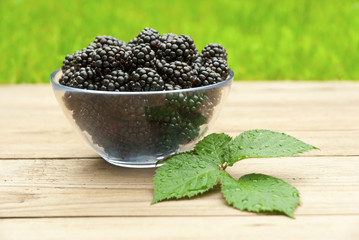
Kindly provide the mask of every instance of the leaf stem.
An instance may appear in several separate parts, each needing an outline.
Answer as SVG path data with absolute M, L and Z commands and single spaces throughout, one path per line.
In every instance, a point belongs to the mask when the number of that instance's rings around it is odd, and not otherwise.
M 225 170 L 227 167 L 227 162 L 225 162 L 223 163 L 218 166 L 219 168 L 219 170 Z

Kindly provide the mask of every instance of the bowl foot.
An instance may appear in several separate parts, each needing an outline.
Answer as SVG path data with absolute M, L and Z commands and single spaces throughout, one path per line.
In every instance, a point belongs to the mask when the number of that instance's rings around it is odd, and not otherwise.
M 157 162 L 163 160 L 169 156 L 174 154 L 176 153 L 172 153 L 165 156 L 160 156 L 156 157 L 150 156 L 142 156 L 134 158 L 129 159 L 111 158 L 107 156 L 103 156 L 101 157 L 109 163 L 117 166 L 129 168 L 152 168 L 159 167 L 163 165 L 163 162 L 159 163 Z
M 155 164 L 157 163 L 143 163 L 129 162 L 116 160 L 104 159 L 111 164 L 122 167 L 131 168 L 152 168 L 159 167 L 163 165 L 163 163 Z

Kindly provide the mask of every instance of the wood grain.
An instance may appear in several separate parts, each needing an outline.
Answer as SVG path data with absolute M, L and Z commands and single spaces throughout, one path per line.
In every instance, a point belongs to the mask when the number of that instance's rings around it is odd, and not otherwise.
M 245 239 L 249 240 L 268 239 L 284 240 L 289 239 L 342 240 L 356 240 L 359 235 L 359 216 L 299 216 L 294 220 L 279 216 L 258 216 L 238 217 L 154 217 L 134 218 L 130 217 L 96 218 L 53 218 L 31 219 L 0 219 L 0 239 L 5 240 L 23 240 L 54 239 L 64 240 L 71 239 L 82 240 L 115 239 L 154 240 L 161 239 L 186 240 L 201 239 L 205 240 L 212 239 L 225 239 L 232 240 Z
M 168 216 L 172 215 L 193 216 L 224 216 L 252 215 L 249 213 L 241 212 L 227 206 L 219 189 L 191 200 L 169 201 L 151 205 L 153 187 L 152 178 L 154 173 L 154 169 L 126 169 L 113 166 L 100 159 L 82 159 L 80 160 L 9 160 L 3 160 L 1 164 L 0 175 L 1 182 L 0 193 L 2 197 L 0 201 L 0 217 L 39 217 L 78 216 Z M 301 195 L 301 206 L 296 211 L 295 215 L 309 215 L 314 213 L 318 215 L 335 214 L 359 214 L 359 208 L 357 202 L 359 198 L 359 157 L 298 157 L 294 158 L 252 159 L 244 160 L 228 170 L 234 178 L 238 178 L 242 175 L 255 172 L 272 175 L 283 179 L 298 188 Z
M 236 178 L 252 172 L 267 174 L 281 178 L 298 188 L 301 198 L 301 204 L 295 211 L 296 220 L 281 216 L 266 216 L 235 210 L 226 204 L 218 188 L 202 196 L 190 200 L 168 201 L 151 205 L 154 169 L 129 169 L 112 166 L 97 156 L 72 128 L 61 111 L 49 85 L 4 85 L 0 87 L 0 239 L 204 239 L 359 239 L 359 83 L 351 82 L 236 82 L 220 115 L 210 132 L 225 132 L 233 136 L 249 129 L 261 128 L 284 132 L 322 149 L 291 158 L 251 159 L 242 161 L 227 170 Z

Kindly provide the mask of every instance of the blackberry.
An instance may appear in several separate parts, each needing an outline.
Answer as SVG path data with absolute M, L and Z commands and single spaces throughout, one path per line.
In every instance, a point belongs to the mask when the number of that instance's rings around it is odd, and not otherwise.
M 175 151 L 180 144 L 185 144 L 197 138 L 201 135 L 201 126 L 207 122 L 206 118 L 198 111 L 199 108 L 203 103 L 206 98 L 205 94 L 196 94 L 176 93 L 167 95 L 163 106 L 155 106 L 147 108 L 146 114 L 150 121 L 158 123 L 161 130 L 160 135 L 161 137 L 157 139 L 156 145 L 158 150 L 168 152 Z
M 89 49 L 93 49 L 102 48 L 110 46 L 123 46 L 127 44 L 123 41 L 111 36 L 103 35 L 105 36 L 97 36 L 93 42 L 88 46 Z
M 159 47 L 156 53 L 158 58 L 167 61 L 165 62 L 181 61 L 190 64 L 194 61 L 198 53 L 193 41 L 189 36 L 183 35 L 178 36 L 174 34 L 166 34 L 162 36 L 161 35 Z
M 71 67 L 71 68 L 65 71 L 61 77 L 59 81 L 60 84 L 71 87 L 85 89 L 94 90 L 98 89 L 97 88 L 95 83 L 100 81 L 99 77 L 93 69 L 89 67 L 79 68 L 81 69 L 76 70 L 75 67 Z
M 74 54 L 66 56 L 64 62 L 63 60 L 62 70 L 63 72 L 70 68 L 70 67 L 74 67 L 76 69 L 83 68 L 81 67 L 86 67 L 91 64 L 92 60 L 90 57 L 92 50 L 87 48 L 85 48 L 80 51 L 76 51 Z
M 158 101 L 158 97 L 154 95 L 147 97 L 135 96 L 121 97 L 110 95 L 97 94 L 91 95 L 73 92 L 66 92 L 63 97 L 65 105 L 72 113 L 73 118 L 81 130 L 87 132 L 86 136 L 94 143 L 103 149 L 109 155 L 123 159 L 131 157 L 130 153 L 136 153 L 144 155 L 152 155 L 155 151 L 155 145 L 158 130 L 157 123 L 153 123 L 148 120 L 145 113 L 147 104 Z
M 173 94 L 172 96 L 168 96 L 165 101 L 165 104 L 174 108 L 178 111 L 186 115 L 187 114 L 197 112 L 197 110 L 203 103 L 206 99 L 207 99 L 205 94 L 204 93 L 192 94 L 186 94 L 180 93 L 178 94 Z
M 203 58 L 208 59 L 210 59 L 214 57 L 219 58 L 221 58 L 227 61 L 227 54 L 226 50 L 222 45 L 214 43 L 209 43 L 211 44 L 206 45 L 202 51 L 202 54 Z
M 135 70 L 137 68 L 142 67 L 146 67 L 151 68 L 155 66 L 155 53 L 151 48 L 151 47 L 145 44 L 140 44 L 138 45 L 133 47 L 130 54 L 128 62 L 129 67 L 131 70 Z
M 90 57 L 92 62 L 92 67 L 99 73 L 103 75 L 107 73 L 109 73 L 114 70 L 119 70 L 117 69 L 125 70 L 127 66 L 127 59 L 129 54 L 128 50 L 129 49 L 124 46 L 121 47 L 117 46 L 106 46 L 108 47 L 98 48 L 94 50 L 90 53 Z
M 138 46 L 138 39 L 136 36 L 135 38 L 130 40 L 127 44 L 127 46 L 132 47 L 136 46 L 137 44 Z
M 222 81 L 222 78 L 220 74 L 207 67 L 201 67 L 197 74 L 197 77 L 196 86 L 206 86 L 212 84 L 217 83 Z
M 212 118 L 215 112 L 216 108 L 215 108 L 220 102 L 223 92 L 221 89 L 217 88 L 209 88 L 211 89 L 207 89 L 205 95 L 203 96 L 203 100 L 201 105 L 197 108 L 197 111 L 203 115 L 209 122 L 211 118 Z
M 201 56 L 198 52 L 192 39 L 186 35 L 178 35 L 171 33 L 160 35 L 157 30 L 146 27 L 133 39 L 127 44 L 123 41 L 111 36 L 97 36 L 94 40 L 88 47 L 74 53 L 65 57 L 62 67 L 63 76 L 60 82 L 62 84 L 79 88 L 108 91 L 147 91 L 176 90 L 208 85 L 222 81 L 228 77 L 230 71 L 226 61 L 227 57 L 227 53 L 224 47 L 218 44 L 211 43 L 204 47 Z M 86 73 L 86 78 L 80 75 Z
M 130 74 L 129 88 L 130 90 L 135 91 L 161 91 L 165 89 L 165 84 L 163 80 L 159 74 L 153 69 L 149 68 L 138 68 Z
M 162 34 L 159 39 L 160 43 L 166 43 L 168 41 L 173 40 L 179 37 L 177 34 L 171 33 L 164 33 L 166 34 Z
M 172 85 L 168 83 L 165 83 L 165 90 L 179 90 L 183 88 L 179 85 Z
M 159 41 L 160 35 L 157 30 L 150 28 L 147 27 L 141 31 L 136 38 L 135 38 L 129 42 L 130 45 L 134 45 L 145 44 L 151 47 L 151 49 L 155 50 L 157 49 L 159 45 Z
M 226 61 L 224 59 L 220 58 L 218 58 L 214 57 L 214 58 L 208 60 L 204 65 L 204 66 L 209 68 L 218 73 L 221 75 L 222 79 L 223 80 L 227 79 L 228 76 L 230 72 L 230 70 L 228 66 Z
M 193 62 L 192 62 L 191 66 L 193 70 L 197 73 L 198 73 L 198 72 L 203 65 L 203 59 L 199 54 Z
M 190 88 L 195 85 L 196 85 L 196 72 L 187 64 L 183 62 L 179 61 L 172 62 L 170 63 L 166 63 L 159 61 L 157 61 L 157 68 L 165 83 L 169 84 L 176 88 L 180 87 L 181 88 Z
M 161 73 L 162 72 L 164 67 L 167 63 L 165 60 L 157 59 L 155 59 L 155 68 L 158 73 Z
M 86 67 L 90 65 L 92 61 L 91 56 L 91 55 L 93 51 L 91 49 L 85 48 L 80 51 L 75 53 L 74 56 L 73 65 L 74 65 L 76 69 L 78 69 L 82 67 Z
M 73 62 L 74 55 L 66 55 L 65 60 L 64 58 L 63 64 L 61 70 L 62 68 L 62 72 L 64 72 L 69 69 L 74 65 L 72 64 Z
M 129 77 L 128 73 L 121 70 L 115 70 L 110 73 L 103 76 L 101 82 L 101 86 L 99 90 L 108 91 L 127 91 L 128 89 L 127 84 L 128 86 Z

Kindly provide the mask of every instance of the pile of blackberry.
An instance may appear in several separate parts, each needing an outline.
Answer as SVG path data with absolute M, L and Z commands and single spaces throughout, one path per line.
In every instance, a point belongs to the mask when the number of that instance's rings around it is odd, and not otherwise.
M 93 42 L 83 49 L 65 57 L 62 67 L 62 75 L 58 83 L 66 86 L 83 89 L 105 91 L 162 91 L 183 89 L 209 85 L 223 81 L 228 77 L 230 70 L 227 63 L 227 53 L 225 48 L 219 44 L 212 43 L 205 46 L 200 55 L 197 49 L 192 38 L 186 35 L 177 35 L 172 33 L 168 33 L 160 35 L 157 30 L 149 28 L 145 28 L 133 39 L 127 43 L 112 36 L 97 36 Z
M 127 43 L 111 36 L 98 36 L 88 47 L 67 56 L 63 62 L 62 73 L 59 83 L 69 87 L 91 90 L 122 92 L 167 91 L 167 94 L 125 95 L 120 97 L 116 94 L 86 94 L 86 91 L 65 91 L 63 100 L 67 109 L 72 112 L 72 116 L 81 130 L 87 133 L 93 143 L 103 149 L 105 153 L 112 157 L 126 159 L 132 158 L 133 153 L 148 156 L 160 153 L 164 155 L 176 152 L 179 146 L 198 139 L 205 131 L 205 124 L 209 122 L 221 97 L 222 91 L 218 88 L 209 89 L 198 92 L 174 92 L 168 91 L 204 86 L 217 83 L 227 79 L 230 71 L 227 62 L 227 53 L 224 47 L 218 44 L 207 44 L 200 55 L 192 39 L 188 36 L 169 33 L 161 35 L 155 30 L 150 28 L 145 28 L 133 39 Z

